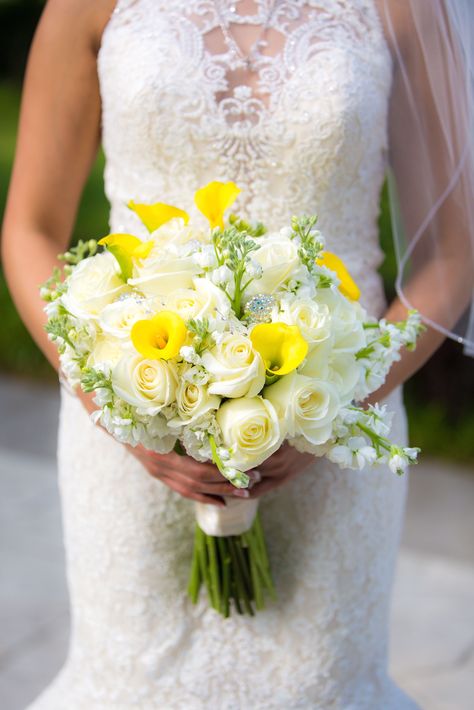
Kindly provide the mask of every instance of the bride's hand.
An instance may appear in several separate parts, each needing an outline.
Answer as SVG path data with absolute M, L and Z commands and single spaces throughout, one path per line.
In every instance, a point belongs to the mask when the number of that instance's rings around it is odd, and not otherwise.
M 316 460 L 313 455 L 299 452 L 293 447 L 286 443 L 281 446 L 279 450 L 271 456 L 262 464 L 257 468 L 261 475 L 261 481 L 255 484 L 249 492 L 249 497 L 254 498 L 261 496 L 271 490 L 283 485 L 307 469 Z
M 174 491 L 187 498 L 203 503 L 212 504 L 223 507 L 225 503 L 222 496 L 232 496 L 237 489 L 226 481 L 215 465 L 211 463 L 201 463 L 188 456 L 182 456 L 172 452 L 168 454 L 159 454 L 149 451 L 140 445 L 134 448 L 128 447 L 131 452 L 143 465 L 149 474 L 165 484 Z

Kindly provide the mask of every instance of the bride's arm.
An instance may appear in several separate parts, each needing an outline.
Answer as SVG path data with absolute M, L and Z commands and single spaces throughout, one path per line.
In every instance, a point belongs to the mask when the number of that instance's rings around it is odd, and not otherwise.
M 37 287 L 48 278 L 57 262 L 57 254 L 66 250 L 69 243 L 81 193 L 99 146 L 101 109 L 96 58 L 102 32 L 115 3 L 110 1 L 98 3 L 93 0 L 49 0 L 38 27 L 30 54 L 24 87 L 16 153 L 2 231 L 2 259 L 8 284 L 18 310 L 33 337 L 55 369 L 59 365 L 56 347 L 48 339 L 44 329 L 46 319 Z M 165 456 L 151 455 L 138 446 L 133 452 L 143 463 L 151 475 L 161 480 L 181 494 L 205 502 L 220 503 L 219 495 L 233 493 L 233 487 L 226 483 L 213 465 L 201 464 L 172 454 Z M 77 392 L 88 411 L 95 409 L 90 396 Z
M 100 130 L 100 103 L 96 64 L 96 46 L 105 19 L 103 10 L 99 13 L 93 1 L 75 0 L 49 0 L 40 22 L 32 46 L 25 79 L 16 152 L 2 232 L 2 259 L 8 284 L 17 308 L 33 337 L 53 366 L 58 367 L 57 349 L 48 339 L 43 327 L 46 319 L 37 287 L 50 276 L 58 253 L 65 250 L 69 242 L 82 190 L 98 149 Z
M 462 101 L 462 87 L 439 85 L 441 81 L 460 81 L 453 59 L 452 48 L 443 45 L 445 26 L 430 5 L 418 7 L 415 26 L 409 3 L 388 2 L 381 2 L 381 17 L 391 23 L 384 28 L 392 51 L 396 42 L 397 52 L 393 51 L 394 72 L 389 117 L 389 134 L 391 163 L 397 185 L 401 213 L 408 235 L 416 232 L 428 209 L 449 183 L 453 164 L 460 159 L 462 132 L 456 133 L 456 119 L 450 126 L 442 120 L 454 110 L 462 114 L 462 105 L 448 106 L 447 102 L 454 102 L 457 88 Z M 472 291 L 473 270 L 469 231 L 472 227 L 469 202 L 472 198 L 470 177 L 467 170 L 460 177 L 452 192 L 433 216 L 431 225 L 413 254 L 411 279 L 404 289 L 411 303 L 435 322 L 451 330 L 469 303 Z M 378 401 L 404 382 L 426 362 L 444 340 L 444 336 L 429 326 L 421 336 L 414 352 L 403 351 L 401 360 L 394 364 L 384 385 L 369 398 L 373 402 Z M 388 321 L 397 321 L 406 317 L 407 309 L 397 297 L 390 305 L 385 315 Z M 433 83 L 433 77 L 428 75 L 426 63 L 439 66 L 439 82 Z M 442 114 L 439 104 L 441 95 L 446 104 Z M 411 95 L 406 91 L 407 81 L 410 85 Z M 403 73 L 399 64 L 403 61 Z

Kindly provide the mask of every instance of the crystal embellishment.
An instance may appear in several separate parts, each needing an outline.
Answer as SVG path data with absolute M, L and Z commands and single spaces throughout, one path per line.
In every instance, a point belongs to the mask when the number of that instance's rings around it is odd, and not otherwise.
M 250 322 L 261 323 L 270 322 L 273 307 L 276 305 L 276 301 L 273 296 L 265 294 L 258 294 L 250 298 L 245 307 L 245 314 Z

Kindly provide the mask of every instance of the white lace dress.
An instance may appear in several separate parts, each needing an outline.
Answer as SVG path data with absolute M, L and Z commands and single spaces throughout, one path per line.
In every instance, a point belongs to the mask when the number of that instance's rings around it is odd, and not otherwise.
M 311 710 L 408 710 L 415 707 L 387 677 L 387 629 L 390 593 L 402 519 L 407 480 L 384 469 L 353 472 L 323 462 L 264 499 L 261 507 L 279 599 L 254 618 L 221 618 L 204 603 L 193 608 L 185 594 L 194 525 L 192 504 L 149 476 L 134 457 L 91 422 L 78 400 L 63 392 L 59 442 L 59 463 L 72 617 L 72 634 L 68 660 L 56 680 L 31 706 L 31 710 Z M 256 57 L 253 75 L 232 67 L 232 55 L 223 41 L 214 3 L 209 0 L 120 0 L 104 34 L 98 61 L 103 103 L 103 139 L 107 160 L 105 176 L 113 231 L 140 232 L 140 223 L 125 205 L 129 199 L 173 203 L 193 213 L 192 193 L 212 179 L 235 180 L 242 189 L 239 208 L 250 218 L 265 220 L 269 227 L 280 227 L 292 214 L 317 213 L 330 246 L 347 261 L 363 293 L 363 302 L 373 313 L 381 313 L 385 304 L 377 267 L 381 261 L 376 222 L 387 147 L 387 112 L 393 66 L 373 0 L 277 1 L 267 34 L 268 44 Z M 405 420 L 399 392 L 388 403 L 395 412 L 394 439 L 405 439 Z M 239 25 L 242 5 L 219 2 L 222 13 Z M 259 2 L 248 24 L 260 23 L 269 3 Z

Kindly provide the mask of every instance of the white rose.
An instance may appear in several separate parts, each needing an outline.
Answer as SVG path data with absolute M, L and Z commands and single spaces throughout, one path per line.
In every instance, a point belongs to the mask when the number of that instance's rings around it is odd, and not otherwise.
M 196 383 L 191 382 L 181 377 L 176 392 L 176 400 L 179 416 L 169 421 L 170 427 L 179 427 L 183 425 L 189 426 L 201 419 L 212 410 L 218 410 L 221 399 L 216 395 L 210 394 L 207 387 Z
M 196 241 L 205 243 L 209 241 L 208 233 L 203 230 L 199 230 L 190 224 L 185 225 L 181 218 L 174 218 L 165 223 L 153 232 L 151 236 L 156 245 L 156 249 L 151 252 L 151 257 L 162 255 L 164 249 L 170 248 L 174 251 L 176 246 L 180 246 L 187 245 L 189 242 Z
M 235 333 L 226 335 L 215 347 L 203 353 L 202 358 L 202 364 L 211 376 L 209 388 L 209 393 L 231 398 L 248 397 L 253 397 L 261 391 L 265 383 L 265 367 L 261 356 L 254 350 L 250 339 L 243 335 Z
M 309 377 L 325 381 L 329 379 L 329 371 L 330 373 L 329 361 L 332 354 L 332 341 L 328 339 L 323 342 L 316 345 L 308 354 L 302 366 L 298 371 L 299 373 Z
M 67 280 L 67 290 L 61 299 L 67 310 L 75 316 L 83 319 L 97 318 L 103 308 L 114 301 L 119 295 L 128 288 L 120 277 L 118 265 L 114 257 L 108 251 L 85 259 L 76 266 Z
M 262 239 L 260 248 L 252 253 L 252 259 L 262 267 L 263 271 L 262 276 L 258 279 L 251 282 L 245 293 L 249 296 L 259 293 L 272 294 L 290 278 L 295 270 L 299 267 L 300 261 L 298 255 L 298 248 L 294 241 L 286 237 L 276 234 Z
M 173 363 L 158 359 L 156 360 L 146 359 L 139 355 L 130 355 L 122 358 L 115 367 L 112 373 L 112 383 L 114 391 L 120 398 L 138 408 L 139 411 L 150 415 L 155 414 L 174 401 L 178 382 L 176 368 Z
M 299 298 L 291 300 L 286 299 L 281 303 L 282 307 L 278 319 L 290 325 L 297 325 L 304 339 L 308 342 L 310 347 L 326 340 L 330 337 L 331 331 L 331 316 L 329 308 L 326 304 L 319 304 L 314 300 L 306 298 Z
M 225 463 L 242 471 L 246 471 L 259 465 L 279 448 L 285 436 L 285 432 L 279 422 L 277 414 L 271 402 L 260 397 L 227 400 L 217 412 L 216 418 L 221 430 L 224 445 L 231 451 L 231 458 Z
M 99 325 L 104 332 L 116 338 L 129 339 L 131 329 L 134 323 L 138 320 L 149 317 L 150 311 L 150 303 L 144 300 L 137 300 L 132 294 L 129 298 L 125 298 L 114 303 L 107 305 L 100 314 L 99 319 Z
M 186 321 L 192 318 L 212 317 L 218 314 L 227 319 L 230 309 L 230 302 L 221 289 L 205 278 L 194 278 L 192 284 L 193 288 L 189 289 L 178 289 L 169 294 L 166 300 L 166 308 L 177 313 Z
M 96 339 L 92 350 L 88 358 L 87 363 L 87 367 L 96 367 L 99 365 L 104 364 L 111 368 L 115 367 L 124 354 L 123 347 L 123 342 L 119 339 L 101 334 L 96 337 Z
M 325 381 L 317 380 L 292 372 L 264 390 L 264 398 L 270 401 L 274 406 L 290 437 L 302 435 L 312 444 L 323 444 L 329 439 L 332 433 L 332 423 L 339 411 L 339 399 L 335 388 Z
M 365 312 L 358 303 L 349 301 L 336 289 L 329 288 L 318 290 L 318 301 L 327 304 L 332 316 L 333 350 L 342 353 L 355 353 L 366 345 L 366 335 L 363 326 L 363 322 L 366 318 Z
M 342 404 L 347 404 L 355 399 L 355 391 L 357 391 L 363 370 L 361 364 L 357 361 L 352 353 L 337 353 L 331 358 L 328 378 L 335 386 L 337 390 Z
M 136 264 L 134 268 L 134 278 L 129 279 L 129 283 L 148 297 L 157 296 L 166 296 L 173 293 L 177 289 L 190 289 L 193 285 L 193 278 L 203 270 L 195 261 L 192 256 L 175 256 L 163 251 L 152 251 L 149 257 Z

